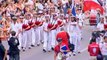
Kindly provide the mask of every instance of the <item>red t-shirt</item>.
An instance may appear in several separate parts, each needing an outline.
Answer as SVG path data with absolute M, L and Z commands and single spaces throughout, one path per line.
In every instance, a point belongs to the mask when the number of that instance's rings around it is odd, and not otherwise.
M 69 35 L 66 33 L 68 32 L 62 31 L 60 32 L 56 35 L 56 41 L 58 38 L 62 38 L 62 42 L 66 44 L 67 46 L 68 44 Z
M 90 56 L 97 56 L 99 54 L 100 50 L 99 45 L 94 42 L 88 46 L 88 51 L 90 54 Z

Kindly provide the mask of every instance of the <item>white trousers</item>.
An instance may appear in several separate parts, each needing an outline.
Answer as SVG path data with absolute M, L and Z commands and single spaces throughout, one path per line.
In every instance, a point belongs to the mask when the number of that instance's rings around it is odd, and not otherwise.
M 70 43 L 73 43 L 75 46 L 74 52 L 81 52 L 79 51 L 80 49 L 80 45 L 81 37 L 79 35 L 75 34 L 71 33 L 73 34 L 70 34 Z
M 54 49 L 56 42 L 56 30 L 53 30 L 51 31 L 52 37 L 51 45 Z
M 40 34 L 41 38 L 40 39 L 42 43 L 44 39 L 44 34 L 43 27 L 42 25 L 40 28 Z
M 24 38 L 27 38 L 27 43 L 28 47 L 31 47 L 32 39 L 32 30 L 31 29 L 27 31 L 27 37 Z
M 35 33 L 36 43 L 39 44 L 40 44 L 40 37 L 41 39 L 40 34 L 40 27 L 38 27 L 35 29 Z
M 32 45 L 35 45 L 35 42 L 36 40 L 34 28 L 31 29 L 32 33 Z
M 23 43 L 22 42 L 22 37 L 23 39 L 22 34 L 21 32 L 18 36 L 19 44 L 18 48 L 21 49 Z
M 25 48 L 27 47 L 27 31 L 24 31 L 22 35 L 22 47 Z
M 44 38 L 43 49 L 48 50 L 50 51 L 51 49 L 51 40 L 52 42 L 51 32 L 44 32 Z

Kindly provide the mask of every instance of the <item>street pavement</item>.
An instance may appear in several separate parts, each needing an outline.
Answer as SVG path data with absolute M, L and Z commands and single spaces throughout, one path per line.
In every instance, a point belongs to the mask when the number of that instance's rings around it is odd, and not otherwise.
M 37 47 L 39 46 L 34 47 L 31 49 L 29 49 L 24 52 L 21 51 L 21 57 L 20 55 L 21 60 L 54 60 L 54 52 L 53 51 L 44 53 L 42 50 L 42 44 L 41 46 Z M 82 34 L 83 38 L 81 41 L 81 50 L 80 48 L 81 54 L 77 54 L 76 56 L 71 56 L 70 60 L 89 60 L 90 57 L 87 51 L 87 47 L 89 43 L 89 40 L 91 36 L 91 34 L 93 27 L 87 26 L 85 26 L 82 31 L 83 36 Z M 8 48 L 7 42 L 3 42 L 3 43 L 6 48 L 7 50 Z

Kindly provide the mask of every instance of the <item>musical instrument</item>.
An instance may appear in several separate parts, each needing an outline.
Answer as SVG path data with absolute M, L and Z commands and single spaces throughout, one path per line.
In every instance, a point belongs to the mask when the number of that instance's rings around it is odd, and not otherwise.
M 28 25 L 26 24 L 23 24 L 22 27 L 22 29 L 29 30 L 32 28 Z
M 49 23 L 47 27 L 47 29 L 51 29 L 54 25 L 50 23 Z
M 33 27 L 31 28 L 35 27 L 35 23 L 31 21 L 27 23 L 29 24 L 29 26 Z
M 37 21 L 36 19 L 35 25 L 40 26 L 44 25 L 43 24 L 43 22 L 41 21 Z
M 63 26 L 63 22 L 60 20 L 58 20 L 57 23 L 61 28 Z
M 51 30 L 53 30 L 57 29 L 58 25 L 59 24 L 54 24 L 54 28 Z

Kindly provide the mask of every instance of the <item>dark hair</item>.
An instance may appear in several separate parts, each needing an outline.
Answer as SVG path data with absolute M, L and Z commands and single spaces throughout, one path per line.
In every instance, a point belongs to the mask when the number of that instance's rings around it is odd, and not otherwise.
M 1 39 L 0 41 L 0 45 L 2 43 Z
M 96 38 L 94 37 L 92 37 L 90 41 L 90 44 L 92 44 L 92 42 L 96 42 Z
M 62 38 L 58 38 L 57 41 L 57 42 L 61 42 L 62 40 Z
M 16 35 L 16 32 L 15 31 L 11 31 L 11 35 L 14 36 Z
M 103 36 L 105 37 L 102 39 L 106 39 L 107 37 L 107 36 Z

